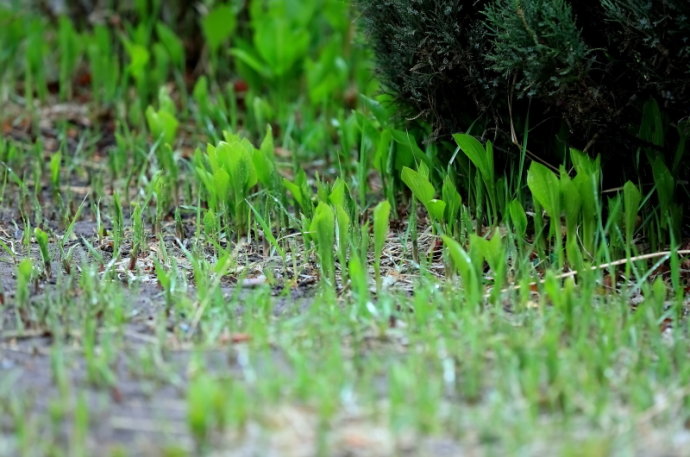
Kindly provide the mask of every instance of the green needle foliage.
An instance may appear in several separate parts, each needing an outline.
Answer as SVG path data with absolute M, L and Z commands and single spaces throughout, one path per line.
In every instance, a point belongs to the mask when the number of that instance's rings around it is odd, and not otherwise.
M 578 26 L 575 22 L 572 10 L 566 0 L 536 0 L 530 1 L 498 0 L 488 6 L 485 12 L 489 36 L 494 40 L 494 51 L 486 56 L 492 69 L 507 77 L 517 75 L 515 89 L 520 96 L 531 96 L 542 95 L 556 99 L 566 96 L 569 91 L 577 90 L 577 85 L 587 74 L 593 64 L 590 51 L 582 39 Z
M 624 171 L 647 169 L 634 152 L 642 146 L 651 156 L 661 156 L 669 163 L 678 163 L 678 146 L 687 133 L 690 98 L 690 3 L 684 0 L 602 0 L 595 2 L 524 0 L 463 1 L 459 0 L 359 0 L 363 27 L 375 52 L 378 71 L 386 91 L 392 94 L 407 116 L 429 121 L 437 134 L 447 135 L 474 127 L 477 132 L 493 130 L 504 146 L 518 140 L 510 133 L 530 127 L 530 144 L 540 146 L 539 154 L 554 162 L 560 161 L 567 151 L 562 143 L 601 152 L 612 178 Z M 662 141 L 652 143 L 638 130 L 648 100 L 657 102 Z

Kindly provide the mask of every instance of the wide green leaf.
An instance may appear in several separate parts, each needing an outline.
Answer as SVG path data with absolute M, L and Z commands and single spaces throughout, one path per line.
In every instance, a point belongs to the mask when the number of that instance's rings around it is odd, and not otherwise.
M 401 179 L 413 193 L 414 197 L 418 199 L 421 203 L 425 205 L 435 197 L 435 190 L 433 186 L 426 177 L 425 177 L 420 173 L 408 167 L 403 167 L 401 174 Z
M 474 136 L 466 134 L 454 134 L 453 137 L 461 150 L 477 168 L 482 176 L 483 181 L 488 184 L 493 182 L 493 166 L 491 154 L 485 148 L 480 141 L 475 138 Z
M 508 210 L 513 227 L 517 233 L 520 238 L 524 238 L 526 233 L 527 225 L 528 222 L 526 213 L 522 205 L 519 200 L 515 199 L 508 204 Z
M 627 243 L 632 243 L 632 236 L 638 215 L 639 207 L 642 196 L 636 185 L 630 181 L 627 181 L 623 187 L 624 209 L 624 219 L 626 238 Z
M 452 265 L 459 274 L 462 279 L 466 296 L 471 302 L 478 303 L 481 298 L 479 279 L 473 262 L 469 254 L 462 248 L 458 242 L 451 238 L 444 235 L 442 238 L 450 257 Z
M 202 20 L 202 30 L 207 43 L 212 53 L 215 53 L 222 43 L 228 39 L 233 33 L 236 27 L 236 14 L 230 6 L 226 5 L 218 5 L 209 11 L 209 12 Z
M 559 217 L 558 213 L 560 206 L 560 190 L 559 181 L 556 175 L 544 165 L 533 161 L 528 171 L 527 183 L 533 197 L 547 212 L 552 218 Z

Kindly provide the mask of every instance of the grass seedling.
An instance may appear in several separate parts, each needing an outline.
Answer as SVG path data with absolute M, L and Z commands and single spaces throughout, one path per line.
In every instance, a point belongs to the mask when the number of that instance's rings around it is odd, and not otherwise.
M 532 194 L 534 201 L 538 203 L 546 212 L 550 219 L 550 237 L 554 244 L 554 248 L 555 254 L 558 260 L 558 267 L 563 268 L 562 238 L 560 222 L 561 210 L 561 196 L 560 183 L 557 176 L 549 169 L 545 166 L 537 162 L 533 162 L 528 171 L 527 184 Z M 535 209 L 538 208 L 535 204 Z
M 73 428 L 73 433 L 71 437 L 70 454 L 76 457 L 84 457 L 88 455 L 88 451 L 87 447 L 89 427 L 90 418 L 88 402 L 84 393 L 83 393 L 78 396 L 74 409 Z
M 284 178 L 283 181 L 283 185 L 287 191 L 291 193 L 300 210 L 304 216 L 309 217 L 313 214 L 314 206 L 312 201 L 313 197 L 312 192 L 308 184 L 306 175 L 303 169 L 299 168 L 294 181 L 290 181 Z
M 81 50 L 82 41 L 71 20 L 63 15 L 58 22 L 58 40 L 60 55 L 59 82 L 60 86 L 60 97 L 64 100 L 71 98 L 72 94 L 72 79 L 74 76 Z
M 237 23 L 237 13 L 231 5 L 221 4 L 212 8 L 203 18 L 201 24 L 204 37 L 209 50 L 211 69 L 212 75 L 218 69 L 219 49 L 233 34 Z
M 659 205 L 659 215 L 660 213 L 659 223 L 660 229 L 676 239 L 680 238 L 679 233 L 675 233 L 680 226 L 678 222 L 681 214 L 681 210 L 679 206 L 675 204 L 674 197 L 674 191 L 676 187 L 676 181 L 661 157 L 656 157 L 652 163 L 652 169 L 656 193 Z
M 373 215 L 374 239 L 374 264 L 375 278 L 377 286 L 377 290 L 380 292 L 382 287 L 381 268 L 381 259 L 383 248 L 387 238 L 389 227 L 389 219 L 391 208 L 389 201 L 382 201 L 374 208 Z
M 361 130 L 359 146 L 359 152 L 357 162 L 357 167 L 356 176 L 358 192 L 358 202 L 361 207 L 366 206 L 366 199 L 368 187 L 368 174 L 370 163 L 370 158 L 369 158 L 371 146 L 369 139 L 372 135 L 367 135 L 365 131 L 371 129 L 367 129 L 370 125 L 367 118 L 360 113 L 352 113 L 357 119 Z
M 62 162 L 62 154 L 59 152 L 52 154 L 49 165 L 50 173 L 50 180 L 54 195 L 58 195 L 60 188 L 60 177 Z
M 356 253 L 351 256 L 349 263 L 349 276 L 352 289 L 357 300 L 358 306 L 352 309 L 351 318 L 356 319 L 366 308 L 367 303 L 369 300 L 369 292 L 368 277 L 366 269 L 359 256 Z
M 137 260 L 142 251 L 146 248 L 146 239 L 144 223 L 144 211 L 148 205 L 148 200 L 144 202 L 134 202 L 133 207 L 132 226 L 133 238 L 131 255 L 129 265 L 129 270 L 134 270 L 136 266 Z
M 515 199 L 508 204 L 508 214 L 511 226 L 515 234 L 515 236 L 518 241 L 518 247 L 521 249 L 524 244 L 527 232 L 527 226 L 528 222 L 527 215 L 522 205 L 519 200 Z
M 373 166 L 380 174 L 384 194 L 391 205 L 395 210 L 395 180 L 390 178 L 394 177 L 393 164 L 393 154 L 391 153 L 393 148 L 392 133 L 390 129 L 385 129 L 378 134 L 375 140 L 376 147 L 373 160 Z
M 151 58 L 151 54 L 146 45 L 140 44 L 126 38 L 123 39 L 124 46 L 129 58 L 129 62 L 126 68 L 127 75 L 131 77 L 135 84 L 139 96 L 142 101 L 148 99 L 149 91 L 149 84 L 148 69 Z
M 187 419 L 188 425 L 196 444 L 197 449 L 201 451 L 206 448 L 208 438 L 214 423 L 214 401 L 216 397 L 217 386 L 214 380 L 207 376 L 202 374 L 195 377 L 191 382 L 187 390 L 187 402 L 188 406 Z
M 296 70 L 306 57 L 312 37 L 309 29 L 304 26 L 314 14 L 313 3 L 307 3 L 299 9 L 300 15 L 289 14 L 289 4 L 278 2 L 249 8 L 254 31 L 251 42 L 237 41 L 231 52 L 241 63 L 242 77 L 256 87 L 267 83 L 271 86 L 270 94 L 279 108 L 281 117 L 287 117 L 287 101 L 291 91 L 296 89 L 291 86 Z M 265 125 L 264 121 L 257 125 Z
M 30 426 L 27 419 L 29 406 L 25 404 L 24 398 L 18 397 L 11 397 L 9 401 L 9 406 L 7 409 L 8 414 L 15 426 L 13 431 L 16 437 L 15 440 L 19 449 L 23 455 L 31 452 L 31 435 Z
M 502 205 L 499 205 L 494 166 L 493 147 L 490 141 L 484 146 L 473 136 L 465 134 L 455 134 L 453 137 L 459 148 L 469 159 L 478 170 L 484 187 L 486 192 L 489 221 L 490 225 L 498 222 L 498 212 Z M 481 206 L 483 198 L 477 198 L 477 203 Z
M 577 237 L 577 231 L 578 225 L 581 221 L 582 207 L 582 199 L 576 181 L 570 178 L 567 174 L 564 169 L 561 169 L 560 183 L 560 188 L 562 204 L 565 217 L 566 235 L 566 256 L 570 264 L 576 269 L 582 269 L 582 257 L 581 248 L 578 244 Z
M 335 215 L 331 206 L 322 202 L 318 204 L 309 227 L 310 237 L 315 241 L 317 249 L 321 270 L 324 281 L 335 287 L 335 268 L 333 250 L 335 239 Z
M 489 240 L 474 234 L 470 235 L 470 250 L 469 254 L 478 277 L 481 277 L 484 261 L 487 262 L 493 274 L 493 279 L 492 298 L 496 301 L 500 298 L 500 294 L 505 283 L 505 278 L 507 267 L 506 260 L 508 256 L 499 230 L 496 229 Z
M 164 264 L 156 260 L 155 263 L 155 269 L 156 277 L 159 283 L 164 292 L 166 309 L 166 314 L 170 315 L 172 309 L 175 303 L 175 293 L 177 289 L 177 283 L 178 279 L 176 269 L 176 265 L 172 265 L 169 270 L 165 268 Z
M 172 30 L 162 22 L 158 21 L 155 26 L 156 34 L 170 61 L 176 70 L 175 75 L 184 71 L 185 55 L 184 45 L 181 38 Z M 184 84 L 179 84 L 180 80 L 176 80 L 181 87 Z M 166 75 L 163 75 L 163 80 Z
M 151 183 L 151 194 L 155 200 L 155 212 L 152 230 L 154 235 L 160 234 L 162 224 L 168 209 L 168 207 L 170 200 L 170 191 L 169 180 L 162 174 L 157 174 L 153 179 Z
M 642 196 L 638 188 L 632 182 L 628 181 L 623 188 L 624 225 L 625 237 L 626 258 L 630 259 L 633 255 L 634 239 L 634 234 L 638 221 L 638 213 L 640 206 Z M 630 276 L 631 262 L 626 263 L 626 276 Z
M 591 260 L 594 256 L 597 241 L 596 237 L 598 224 L 601 219 L 600 186 L 601 174 L 601 162 L 599 157 L 593 159 L 581 152 L 571 148 L 570 155 L 577 175 L 572 179 L 576 186 L 577 193 L 575 198 L 579 198 L 581 210 L 581 230 L 582 245 L 586 254 Z M 571 195 L 564 195 L 563 199 L 567 200 Z
M 112 42 L 112 36 L 109 30 L 104 26 L 99 24 L 95 26 L 86 46 L 86 52 L 88 56 L 89 67 L 95 99 L 106 105 L 110 104 L 115 98 L 118 88 L 118 84 L 120 77 L 121 70 L 120 60 L 111 58 L 114 54 Z
M 442 192 L 441 193 L 442 199 L 446 204 L 444 220 L 446 224 L 446 232 L 451 234 L 457 238 L 460 234 L 461 223 L 460 216 L 462 208 L 462 198 L 456 187 L 450 174 L 447 174 L 443 180 Z
M 45 28 L 42 19 L 31 20 L 27 26 L 27 39 L 25 57 L 25 85 L 24 96 L 29 107 L 33 107 L 34 97 L 34 90 L 38 95 L 39 100 L 42 101 L 47 98 L 47 79 L 45 67 L 45 56 L 48 52 L 47 45 L 47 41 L 44 36 Z
M 95 386 L 108 386 L 113 385 L 115 376 L 109 366 L 110 352 L 113 349 L 107 347 L 107 341 L 100 341 L 97 332 L 97 328 L 96 315 L 87 317 L 83 327 L 83 353 L 87 380 Z
M 252 211 L 257 222 L 261 228 L 264 237 L 276 251 L 280 256 L 285 263 L 286 260 L 286 254 L 285 250 L 281 247 L 274 235 L 273 235 L 270 223 L 266 221 L 256 208 L 247 200 L 247 204 Z
M 70 384 L 67 369 L 66 371 L 65 349 L 62 345 L 57 344 L 51 349 L 50 360 L 51 372 L 54 385 L 56 385 L 62 396 L 66 398 L 69 392 Z
M 159 109 L 155 110 L 151 105 L 147 107 L 145 114 L 148 127 L 153 137 L 164 144 L 173 145 L 176 137 L 177 131 L 179 127 L 179 122 L 176 116 L 176 109 L 166 89 L 162 87 L 159 93 Z M 168 168 L 172 168 L 170 163 L 162 163 L 164 169 Z
M 40 253 L 44 268 L 45 276 L 50 277 L 52 273 L 51 262 L 50 254 L 48 246 L 48 234 L 37 226 L 34 230 L 34 235 L 39 246 Z
M 209 207 L 225 217 L 226 224 L 234 228 L 239 236 L 246 233 L 251 212 L 246 202 L 252 188 L 260 183 L 270 189 L 275 183 L 271 152 L 265 148 L 257 149 L 249 141 L 226 131 L 225 140 L 220 142 L 215 146 L 208 145 L 206 156 L 197 150 L 194 158 L 196 175 L 203 186 L 208 200 Z
M 327 199 L 332 205 L 334 210 L 336 222 L 336 244 L 338 255 L 338 259 L 341 266 L 341 272 L 343 276 L 342 280 L 346 283 L 347 277 L 347 269 L 345 268 L 351 243 L 351 217 L 348 209 L 348 190 L 347 186 L 343 180 L 338 178 L 333 185 L 332 189 Z
M 28 258 L 21 260 L 17 266 L 17 279 L 15 297 L 17 309 L 16 319 L 17 329 L 24 329 L 23 317 L 28 311 L 31 296 L 30 289 L 33 277 L 33 262 Z
M 113 225 L 112 229 L 113 247 L 113 254 L 116 258 L 119 255 L 121 246 L 124 236 L 124 216 L 119 194 L 115 193 L 113 196 Z

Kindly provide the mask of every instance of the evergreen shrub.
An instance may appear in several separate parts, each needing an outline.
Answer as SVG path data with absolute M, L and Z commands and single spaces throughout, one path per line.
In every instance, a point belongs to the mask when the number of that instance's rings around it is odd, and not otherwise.
M 473 125 L 473 133 L 495 140 L 521 140 L 526 126 L 529 130 L 529 147 L 540 156 L 555 163 L 568 146 L 602 154 L 605 169 L 615 169 L 642 173 L 649 160 L 661 155 L 675 173 L 687 173 L 687 159 L 683 163 L 684 145 L 690 111 L 690 3 L 686 0 L 491 0 L 357 0 L 361 11 L 361 23 L 375 54 L 378 73 L 386 91 L 391 94 L 407 118 L 428 122 L 437 138 L 464 131 Z

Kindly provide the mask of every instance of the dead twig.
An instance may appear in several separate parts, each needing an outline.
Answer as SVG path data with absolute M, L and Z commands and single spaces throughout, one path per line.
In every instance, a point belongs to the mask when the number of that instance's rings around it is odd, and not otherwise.
M 661 251 L 659 252 L 645 254 L 629 258 L 621 259 L 614 261 L 591 266 L 587 271 L 596 271 L 622 265 L 632 262 L 647 260 L 673 255 L 673 251 Z M 574 270 L 556 276 L 555 279 L 565 279 L 576 276 L 582 273 L 583 271 Z M 520 284 L 508 287 L 502 290 L 501 293 L 522 289 Z M 544 278 L 540 280 L 532 282 L 527 285 L 531 287 L 546 283 Z M 690 249 L 675 251 L 675 254 L 680 255 L 690 255 Z

